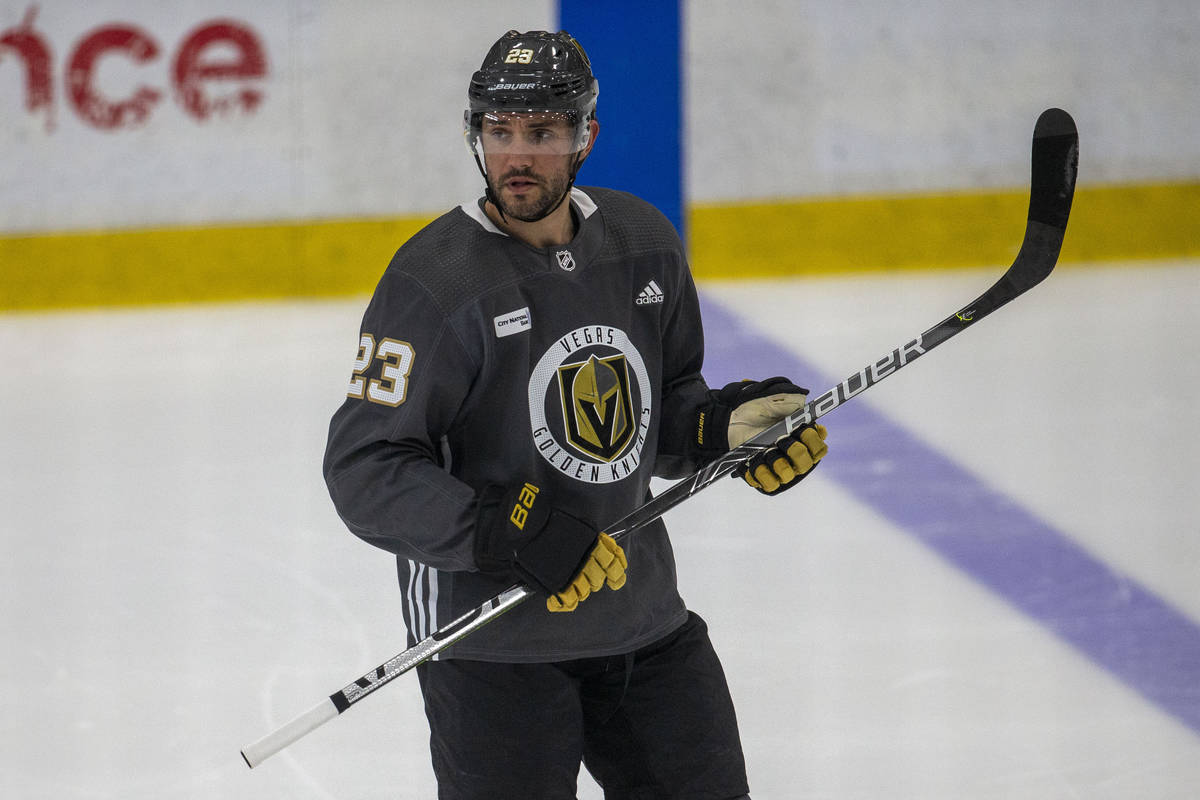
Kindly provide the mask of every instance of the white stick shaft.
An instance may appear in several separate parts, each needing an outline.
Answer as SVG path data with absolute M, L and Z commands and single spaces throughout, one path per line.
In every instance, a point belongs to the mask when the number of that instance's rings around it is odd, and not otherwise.
M 332 701 L 327 698 L 320 703 L 281 727 L 248 746 L 241 751 L 243 757 L 250 768 L 254 768 L 263 761 L 301 738 L 340 714 Z

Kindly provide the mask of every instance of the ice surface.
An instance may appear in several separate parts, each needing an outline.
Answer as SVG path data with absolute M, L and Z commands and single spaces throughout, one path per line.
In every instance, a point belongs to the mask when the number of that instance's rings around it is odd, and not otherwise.
M 364 300 L 0 316 L 0 500 L 4 724 L 0 731 L 0 796 L 19 798 L 430 798 L 435 795 L 417 681 L 402 678 L 251 772 L 237 751 L 404 647 L 392 559 L 348 534 L 332 510 L 319 474 L 326 424 L 344 394 Z M 1191 798 L 1200 782 L 1200 734 L 1104 663 L 1083 652 L 858 497 L 828 469 L 781 498 L 766 499 L 724 480 L 669 514 L 686 600 L 708 620 L 734 690 L 755 798 Z M 1145 591 L 1200 627 L 1198 493 L 1200 419 L 1195 410 L 1200 263 L 1061 269 L 1042 286 L 857 400 Z M 702 286 L 706 299 L 743 318 L 761 338 L 839 380 L 954 310 L 989 285 L 997 270 Z M 1071 603 L 1095 587 L 1046 586 L 1069 618 L 1096 610 Z M 922 465 L 880 459 L 857 467 L 880 477 Z M 828 415 L 830 459 L 838 459 L 839 410 Z M 1156 616 L 1127 622 L 1153 644 Z M 1167 649 L 1153 654 L 1167 663 L 1190 657 Z M 1200 687 L 1200 663 L 1179 666 Z M 580 797 L 601 797 L 585 776 Z

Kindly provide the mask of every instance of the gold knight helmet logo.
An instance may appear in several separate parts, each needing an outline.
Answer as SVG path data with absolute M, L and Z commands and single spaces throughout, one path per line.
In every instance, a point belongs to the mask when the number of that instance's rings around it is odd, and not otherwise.
M 620 455 L 630 441 L 635 431 L 628 367 L 624 354 L 598 358 L 593 354 L 586 361 L 560 365 L 557 372 L 562 401 L 566 436 L 571 445 L 583 452 L 604 462 L 610 462 Z
M 562 475 L 573 480 L 596 485 L 619 482 L 639 476 L 653 416 L 654 392 L 646 365 L 638 349 L 623 330 L 609 325 L 587 324 L 566 332 L 549 344 L 529 373 L 528 392 L 529 416 L 533 444 L 541 458 Z

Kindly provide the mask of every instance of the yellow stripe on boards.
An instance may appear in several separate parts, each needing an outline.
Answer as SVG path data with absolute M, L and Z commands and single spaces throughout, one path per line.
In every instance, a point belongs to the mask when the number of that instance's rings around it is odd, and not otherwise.
M 214 301 L 290 297 L 324 297 L 372 291 L 396 248 L 431 220 L 408 218 L 142 230 L 82 232 L 0 238 L 0 309 L 7 310 Z
M 1011 263 L 1021 243 L 1028 203 L 1028 190 L 1010 191 L 833 198 L 762 203 L 697 205 L 691 209 L 688 223 L 692 270 L 699 279 L 729 279 L 856 272 L 961 267 Z M 1184 183 L 1078 188 L 1061 257 L 1062 263 L 1200 257 L 1200 184 Z
M 427 216 L 383 219 L 0 236 L 0 311 L 294 297 L 324 297 L 370 292 L 396 249 L 430 220 Z M 1008 191 L 839 198 L 694 206 L 689 213 L 689 254 L 697 279 L 733 279 L 1008 264 L 1020 245 L 1027 205 L 1027 191 Z M 1200 257 L 1200 183 L 1166 183 L 1080 188 L 1077 192 L 1061 259 L 1064 263 Z

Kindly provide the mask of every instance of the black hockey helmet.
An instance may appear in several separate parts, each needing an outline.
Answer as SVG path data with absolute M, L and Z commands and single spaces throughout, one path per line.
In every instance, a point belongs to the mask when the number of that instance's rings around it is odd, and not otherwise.
M 537 31 L 521 32 L 510 30 L 491 46 L 478 71 L 472 76 L 468 90 L 469 105 L 464 115 L 464 131 L 469 149 L 479 158 L 478 141 L 484 116 L 489 113 L 530 113 L 545 112 L 563 114 L 572 127 L 573 134 L 569 152 L 578 152 L 586 147 L 588 140 L 588 121 L 594 118 L 598 88 L 588 57 L 580 44 L 566 31 L 557 32 Z

